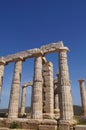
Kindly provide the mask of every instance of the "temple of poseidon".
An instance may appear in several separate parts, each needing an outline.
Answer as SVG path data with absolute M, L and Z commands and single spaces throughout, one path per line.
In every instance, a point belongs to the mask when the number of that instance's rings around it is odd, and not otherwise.
M 71 86 L 69 76 L 68 65 L 67 56 L 67 52 L 69 51 L 68 47 L 64 46 L 62 41 L 59 41 L 59 42 L 46 45 L 39 48 L 32 49 L 21 52 L 3 57 L 0 57 L 0 95 L 1 93 L 3 88 L 3 84 L 4 72 L 5 65 L 6 66 L 12 62 L 14 62 L 14 71 L 11 88 L 10 93 L 10 97 L 8 109 L 8 117 L 5 119 L 9 122 L 15 121 L 26 122 L 31 126 L 31 123 L 37 125 L 38 130 L 57 130 L 57 126 L 61 130 L 73 130 L 73 128 L 76 123 L 74 119 L 73 107 L 71 90 Z M 20 86 L 21 82 L 22 64 L 27 58 L 34 58 L 34 74 L 33 81 L 28 81 L 21 86 L 23 87 Z M 26 100 L 26 87 L 29 87 L 27 86 L 32 86 L 31 107 L 31 112 L 29 118 L 19 118 L 19 114 L 21 117 L 25 114 Z M 47 61 L 46 56 L 46 55 L 50 53 L 58 53 L 58 63 L 57 63 L 59 67 L 56 79 L 53 79 L 53 63 L 49 61 Z M 20 90 L 22 87 L 21 106 L 20 110 L 19 112 L 20 96 Z M 82 92 L 84 92 L 83 81 L 84 80 L 79 80 L 81 86 Z M 84 112 L 86 112 L 86 106 L 83 102 L 83 108 L 85 108 Z M 86 94 L 82 94 L 82 98 L 84 99 Z M 32 129 L 36 130 L 36 128 Z

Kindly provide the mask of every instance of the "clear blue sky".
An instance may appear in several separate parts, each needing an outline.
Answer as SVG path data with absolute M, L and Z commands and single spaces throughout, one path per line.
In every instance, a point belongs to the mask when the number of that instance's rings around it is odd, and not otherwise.
M 69 66 L 70 78 L 72 82 L 71 87 L 72 89 L 73 103 L 79 105 L 81 104 L 80 98 L 79 85 L 77 81 L 78 79 L 82 78 L 86 79 L 86 58 L 85 60 L 86 52 L 86 0 L 0 0 L 0 56 L 3 56 L 30 49 L 39 47 L 42 45 L 62 40 L 63 41 L 65 46 L 69 47 L 70 51 L 68 54 L 68 62 Z M 8 107 L 9 96 L 12 79 L 13 73 L 13 67 L 14 69 L 13 63 L 9 64 L 5 67 L 4 81 L 3 84 L 2 101 L 0 105 L 0 108 L 4 107 Z M 31 81 L 33 76 L 33 59 L 29 59 L 23 63 L 22 84 L 27 81 Z M 53 62 L 54 66 L 54 78 L 56 72 L 58 68 L 58 58 L 57 54 L 47 55 L 48 60 Z M 27 105 L 31 104 L 30 103 L 31 91 L 31 87 L 27 89 Z

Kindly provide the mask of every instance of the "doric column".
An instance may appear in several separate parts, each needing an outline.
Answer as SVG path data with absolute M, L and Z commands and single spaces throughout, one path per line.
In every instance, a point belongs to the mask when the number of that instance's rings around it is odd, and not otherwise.
M 86 94 L 84 81 L 85 80 L 81 79 L 79 81 L 78 79 L 80 86 L 80 91 L 81 97 L 82 109 L 83 116 L 86 116 Z
M 5 65 L 5 61 L 2 59 L 0 62 L 0 97 L 1 95 L 2 87 L 3 81 L 4 69 Z
M 58 119 L 60 114 L 59 103 L 59 84 L 58 75 L 56 79 L 54 79 L 54 108 L 55 118 Z M 57 75 L 57 74 L 56 73 L 56 75 Z
M 22 59 L 23 61 L 22 57 L 18 57 L 20 58 L 16 59 L 14 69 L 14 73 L 12 83 L 10 97 L 9 105 L 9 109 L 8 118 L 10 118 L 14 119 L 18 117 L 19 102 L 20 90 L 21 75 L 22 67 Z
M 26 86 L 24 86 L 23 85 L 22 90 L 21 103 L 21 108 L 20 113 L 21 115 L 25 114 L 26 101 Z
M 55 93 L 55 110 L 58 111 L 59 111 L 59 97 L 57 93 Z
M 42 88 L 43 84 L 42 73 L 42 57 L 39 55 L 35 57 L 34 68 L 34 77 L 32 91 L 32 106 L 31 117 L 34 119 L 42 119 L 42 104 L 43 106 L 42 101 Z
M 68 67 L 67 58 L 67 54 L 68 48 L 66 47 L 62 47 L 60 48 L 59 49 L 59 74 L 60 78 L 59 76 L 60 88 L 60 116 L 61 120 L 66 120 L 64 121 L 69 120 L 73 121 L 71 120 L 73 120 L 73 107 L 72 98 L 70 86 L 69 74 Z
M 55 99 L 54 104 L 55 102 L 54 107 L 55 118 L 58 119 L 60 115 L 59 102 L 59 94 L 55 94 L 54 97 L 54 101 Z
M 46 62 L 43 67 L 44 67 L 43 75 L 44 83 L 44 118 L 53 118 L 54 116 L 54 95 L 53 80 L 53 64 L 50 62 Z

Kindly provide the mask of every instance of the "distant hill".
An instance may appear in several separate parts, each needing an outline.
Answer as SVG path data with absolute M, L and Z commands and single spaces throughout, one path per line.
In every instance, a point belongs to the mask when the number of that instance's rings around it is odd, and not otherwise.
M 0 113 L 4 112 L 5 113 L 9 112 L 8 111 L 8 109 L 0 109 Z
M 3 113 L 8 113 L 8 109 L 0 109 L 0 113 L 5 112 Z M 25 112 L 28 113 L 30 112 L 30 107 L 26 107 Z M 20 109 L 19 110 L 20 112 Z
M 81 106 L 74 105 L 73 107 L 74 111 L 74 115 L 82 115 L 82 111 Z M 0 113 L 4 112 L 5 113 L 9 112 L 8 111 L 8 109 L 0 109 Z M 28 113 L 30 112 L 30 107 L 26 107 L 26 108 L 25 112 Z

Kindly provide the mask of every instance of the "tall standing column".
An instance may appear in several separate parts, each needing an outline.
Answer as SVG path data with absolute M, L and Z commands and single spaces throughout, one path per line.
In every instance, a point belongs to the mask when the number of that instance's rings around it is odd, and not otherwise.
M 42 99 L 42 88 L 43 84 L 42 73 L 42 57 L 41 56 L 37 56 L 35 57 L 34 72 L 34 78 L 32 90 L 32 106 L 31 117 L 34 119 L 42 119 L 42 104 L 43 106 Z
M 54 108 L 55 118 L 58 119 L 60 115 L 59 102 L 59 84 L 58 75 L 56 79 L 54 79 Z M 56 73 L 56 75 L 57 75 L 57 74 Z
M 58 110 L 59 110 L 59 101 L 58 94 L 55 94 L 55 109 Z
M 8 118 L 10 118 L 14 119 L 18 117 L 19 102 L 20 90 L 21 75 L 22 67 L 22 60 L 23 60 L 21 56 L 20 58 L 16 59 L 14 69 L 14 73 L 12 83 L 10 96 L 9 109 Z
M 56 73 L 57 77 L 54 81 L 54 107 L 55 111 L 54 109 L 55 113 L 57 113 L 59 114 L 60 110 L 59 109 L 59 78 L 58 80 L 59 74 L 57 74 Z
M 22 91 L 21 104 L 21 112 L 20 110 L 21 115 L 25 114 L 25 110 L 26 102 L 26 86 L 24 86 L 22 87 Z
M 55 94 L 54 97 L 54 108 L 55 118 L 58 119 L 60 115 L 59 102 L 59 94 L 55 93 L 53 94 Z
M 60 116 L 61 120 L 66 120 L 64 121 L 68 120 L 72 121 L 73 119 L 73 107 L 72 98 L 70 86 L 69 74 L 68 70 L 67 55 L 68 48 L 66 47 L 61 47 L 59 50 L 59 76 L 60 76 L 59 78 L 60 82 L 59 80 L 60 84 Z
M 53 118 L 54 116 L 54 95 L 53 80 L 53 64 L 50 62 L 46 62 L 43 67 L 44 67 L 43 77 L 44 81 L 44 91 L 45 95 L 44 98 L 45 96 L 44 100 L 45 98 L 44 103 L 44 110 L 45 114 L 44 112 L 44 118 Z
M 81 79 L 79 81 L 78 79 L 80 86 L 80 91 L 81 97 L 82 109 L 83 116 L 86 116 L 86 94 L 84 81 L 85 80 Z
M 0 60 L 0 97 L 1 95 L 2 90 L 3 78 L 4 72 L 5 62 L 3 59 L 1 62 Z
M 57 87 L 58 83 L 54 83 L 54 107 L 55 111 L 59 111 L 59 98 L 58 85 Z M 58 82 L 58 81 L 57 80 L 57 82 Z

